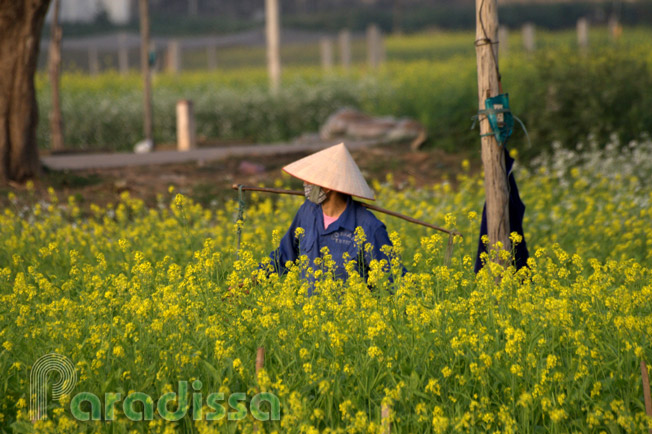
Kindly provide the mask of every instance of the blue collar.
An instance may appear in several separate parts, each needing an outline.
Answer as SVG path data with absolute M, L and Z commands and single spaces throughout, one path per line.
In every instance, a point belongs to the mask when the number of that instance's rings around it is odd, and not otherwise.
M 323 213 L 321 205 L 316 205 L 311 202 L 313 206 L 313 212 L 318 231 L 322 235 L 329 234 L 343 228 L 352 232 L 356 229 L 356 213 L 355 211 L 356 203 L 349 195 L 347 198 L 347 205 L 344 211 L 335 222 L 331 223 L 325 231 L 324 226 Z

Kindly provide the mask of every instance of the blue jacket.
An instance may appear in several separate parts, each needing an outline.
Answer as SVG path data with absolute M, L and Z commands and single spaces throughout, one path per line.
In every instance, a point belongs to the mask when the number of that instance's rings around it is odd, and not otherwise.
M 298 210 L 289 229 L 281 240 L 279 248 L 271 253 L 270 257 L 275 270 L 281 274 L 287 271 L 285 265 L 287 261 L 294 261 L 301 255 L 306 254 L 312 264 L 315 258 L 321 255 L 320 250 L 324 247 L 328 247 L 329 252 L 336 264 L 335 277 L 341 279 L 346 279 L 347 275 L 344 267 L 343 254 L 348 251 L 349 260 L 358 260 L 358 270 L 361 276 L 366 277 L 370 262 L 374 259 L 390 261 L 386 254 L 381 252 L 381 247 L 385 245 L 392 245 L 387 233 L 385 225 L 369 211 L 348 196 L 346 209 L 337 220 L 324 229 L 323 213 L 321 206 L 306 200 Z M 359 256 L 359 249 L 355 241 L 355 228 L 361 226 L 365 233 L 367 242 L 373 244 L 373 250 Z M 295 232 L 298 227 L 305 229 L 304 235 L 299 240 L 295 236 Z

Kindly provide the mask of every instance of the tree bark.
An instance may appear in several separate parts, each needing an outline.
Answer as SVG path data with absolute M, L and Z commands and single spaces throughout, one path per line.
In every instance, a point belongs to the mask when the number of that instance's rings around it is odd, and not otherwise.
M 63 127 L 63 123 L 60 100 L 60 75 L 62 30 L 59 24 L 59 17 L 60 0 L 54 0 L 51 28 L 52 28 L 49 50 L 48 68 L 49 72 L 52 102 L 50 117 L 51 143 L 51 149 L 54 151 L 60 151 L 64 149 Z
M 50 0 L 0 0 L 0 65 L 0 181 L 12 180 L 21 181 L 39 174 L 40 169 L 36 136 L 36 130 L 38 119 L 38 111 L 34 83 L 34 75 L 36 70 L 41 31 L 48 8 Z

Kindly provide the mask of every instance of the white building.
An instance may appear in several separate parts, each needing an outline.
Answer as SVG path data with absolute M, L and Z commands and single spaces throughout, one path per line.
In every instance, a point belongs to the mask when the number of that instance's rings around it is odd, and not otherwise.
M 60 11 L 60 23 L 73 22 L 90 23 L 94 21 L 102 12 L 106 13 L 110 22 L 117 25 L 123 25 L 128 23 L 132 19 L 133 9 L 133 0 L 61 0 Z M 47 20 L 51 21 L 52 9 L 48 13 Z M 55 4 L 52 1 L 51 5 Z

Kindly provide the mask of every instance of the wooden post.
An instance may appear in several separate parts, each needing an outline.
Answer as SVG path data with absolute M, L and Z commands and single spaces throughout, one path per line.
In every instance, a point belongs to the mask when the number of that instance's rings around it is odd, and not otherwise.
M 181 67 L 180 56 L 181 58 L 180 52 L 179 41 L 176 39 L 171 39 L 168 43 L 167 49 L 166 62 L 166 72 L 175 74 L 179 72 Z
M 536 48 L 535 33 L 535 26 L 531 23 L 527 23 L 522 27 L 523 43 L 526 52 L 530 53 L 534 52 Z
M 498 36 L 499 46 L 499 56 L 505 56 L 509 50 L 509 29 L 505 26 L 499 26 Z
M 504 155 L 504 150 L 497 142 L 495 136 L 490 134 L 491 128 L 487 116 L 480 116 L 480 127 L 484 173 L 487 224 L 489 241 L 488 250 L 492 248 L 496 242 L 502 242 L 503 249 L 510 252 L 511 248 L 509 236 L 509 198 Z M 496 0 L 476 0 L 476 46 L 479 104 L 481 110 L 485 110 L 485 99 L 499 94 L 498 59 L 498 46 L 491 43 L 497 40 L 498 22 L 498 13 Z
M 96 45 L 91 45 L 88 50 L 89 60 L 89 71 L 90 75 L 98 75 L 100 71 L 99 53 Z
M 281 70 L 280 53 L 280 35 L 279 0 L 266 0 L 266 28 L 267 54 L 268 70 L 270 82 L 270 90 L 274 95 L 278 94 L 280 87 Z
M 64 146 L 63 131 L 63 123 L 61 111 L 60 96 L 60 77 L 61 55 L 61 49 L 62 29 L 59 23 L 59 18 L 60 0 L 54 0 L 53 5 L 53 13 L 51 27 L 52 28 L 49 49 L 48 67 L 52 100 L 52 106 L 50 114 L 51 150 L 56 151 L 63 150 Z
M 622 28 L 620 24 L 618 16 L 616 14 L 612 14 L 609 19 L 608 23 L 609 33 L 612 41 L 615 42 L 619 39 L 622 34 Z
M 372 24 L 367 27 L 366 35 L 367 45 L 367 57 L 368 65 L 370 69 L 377 69 L 380 63 L 379 58 L 379 49 L 378 45 L 379 37 L 378 38 L 379 30 L 376 24 Z
M 149 52 L 150 38 L 149 23 L 148 0 L 139 0 L 140 23 L 141 43 L 141 72 L 143 76 L 144 88 L 144 131 L 145 139 L 153 142 L 153 125 L 152 104 L 151 75 L 149 61 Z
M 587 18 L 580 18 L 577 22 L 577 35 L 578 45 L 580 53 L 585 54 L 588 48 L 589 44 L 589 24 Z
M 192 100 L 179 100 L 176 107 L 177 123 L 177 145 L 179 151 L 185 151 L 193 149 L 196 149 L 196 137 L 194 116 Z
M 347 71 L 350 69 L 351 59 L 351 35 L 349 30 L 343 29 L 339 34 L 339 44 L 341 64 L 344 70 Z
M 391 430 L 390 417 L 390 406 L 387 404 L 382 404 L 381 407 L 381 433 L 384 434 L 390 434 Z
M 265 351 L 264 347 L 258 347 L 257 351 L 256 362 L 255 370 L 257 375 L 264 367 L 265 357 Z
M 217 69 L 217 46 L 212 43 L 207 46 L 206 50 L 207 60 L 207 67 L 209 70 L 213 70 Z
M 648 417 L 652 418 L 652 398 L 650 392 L 650 386 L 647 366 L 644 360 L 641 360 L 640 365 L 642 377 L 642 383 L 644 398 L 644 402 L 646 413 Z M 652 434 L 652 429 L 648 429 L 648 433 Z
M 321 61 L 322 67 L 325 72 L 331 72 L 333 65 L 333 54 L 332 43 L 330 39 L 325 37 L 320 40 L 320 49 Z
M 127 37 L 126 33 L 120 33 L 118 38 L 119 42 L 118 61 L 119 70 L 122 75 L 128 74 L 129 66 L 128 50 L 127 41 Z

